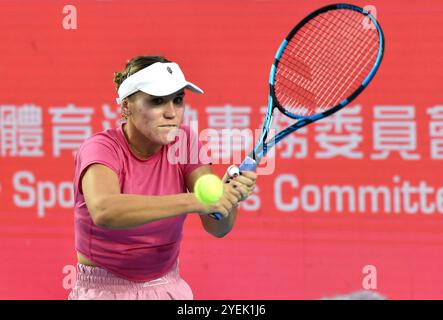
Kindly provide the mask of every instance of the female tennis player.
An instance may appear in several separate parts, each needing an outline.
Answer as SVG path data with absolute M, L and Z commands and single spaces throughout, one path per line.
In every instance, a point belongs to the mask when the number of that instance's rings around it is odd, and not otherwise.
M 200 203 L 192 192 L 194 184 L 199 177 L 212 172 L 209 162 L 199 158 L 200 144 L 194 133 L 182 124 L 185 91 L 189 90 L 198 93 L 204 93 L 201 89 L 186 80 L 179 66 L 162 57 L 150 56 L 139 56 L 129 61 L 124 71 L 116 74 L 114 79 L 118 92 L 117 102 L 121 105 L 122 116 L 126 119 L 119 127 L 98 133 L 87 139 L 78 150 L 75 161 L 75 243 L 78 260 L 77 282 L 68 299 L 193 299 L 192 289 L 180 276 L 178 262 L 183 225 L 187 214 L 199 214 L 204 230 L 216 237 L 222 237 L 230 232 L 236 220 L 238 203 L 248 197 L 254 191 L 256 174 L 250 171 L 231 179 L 225 173 L 224 194 L 217 204 L 209 205 Z M 208 215 L 218 211 L 223 217 L 217 221 Z M 177 160 L 177 150 L 186 155 Z

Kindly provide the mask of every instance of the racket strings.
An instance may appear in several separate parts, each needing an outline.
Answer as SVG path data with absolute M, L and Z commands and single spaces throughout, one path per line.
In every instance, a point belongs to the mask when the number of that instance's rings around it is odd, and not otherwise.
M 338 94 L 343 93 L 343 96 L 348 96 L 352 93 L 347 91 L 354 83 L 353 91 L 361 83 L 363 79 L 359 79 L 359 75 L 361 75 L 364 70 L 370 71 L 366 68 L 370 61 L 375 62 L 375 58 L 377 52 L 371 49 L 377 49 L 378 39 L 370 36 L 366 38 L 362 38 L 358 28 L 355 27 L 357 23 L 361 28 L 362 21 L 358 21 L 354 18 L 354 26 L 348 26 L 348 28 L 354 27 L 348 34 L 352 34 L 353 39 L 357 40 L 354 45 L 360 48 L 360 50 L 348 50 L 342 60 L 350 61 L 354 64 L 346 68 L 346 63 L 341 69 L 342 75 L 341 79 L 337 78 L 333 87 L 329 89 L 329 95 L 324 98 L 325 101 L 330 100 L 334 105 L 338 103 L 338 100 L 344 98 Z M 369 53 L 373 53 L 373 59 L 368 59 Z M 342 88 L 347 84 L 345 91 Z M 352 17 L 356 17 L 355 13 Z M 338 17 L 339 19 L 343 19 L 342 17 Z M 365 66 L 361 67 L 362 63 Z M 369 33 L 369 35 L 373 34 L 375 33 Z M 372 48 L 368 47 L 372 45 Z
M 286 57 L 290 57 L 295 55 L 300 58 L 306 60 L 307 64 L 310 64 L 313 56 L 316 56 L 309 53 L 314 52 L 319 55 L 322 55 L 328 58 L 332 55 L 331 52 L 325 55 L 325 51 L 329 51 L 327 46 L 323 46 L 319 52 L 318 44 L 327 41 L 329 41 L 338 37 L 332 33 L 326 33 L 320 30 L 320 32 L 308 30 L 308 35 L 315 35 L 314 39 L 311 37 L 303 42 L 303 46 L 298 49 L 297 45 L 293 45 L 294 40 L 289 44 L 288 49 L 291 49 L 289 53 L 282 59 L 282 63 L 287 65 L 290 68 L 297 70 L 295 66 L 291 62 L 293 61 L 290 59 L 285 59 Z M 331 68 L 331 61 L 328 63 L 321 63 L 322 70 L 320 71 L 324 72 L 326 70 Z M 315 87 L 315 81 L 311 81 L 312 79 L 309 75 L 309 78 L 304 75 L 305 81 L 309 81 L 310 85 Z M 300 52 L 298 51 L 308 53 L 308 59 L 304 59 L 307 57 L 301 57 L 298 53 L 294 54 L 294 52 Z M 322 33 L 328 36 L 328 37 L 318 40 L 318 35 Z M 328 26 L 324 23 L 319 25 L 321 27 L 328 28 Z M 287 80 L 294 81 L 293 76 Z M 313 28 L 318 28 L 315 24 Z M 307 87 L 308 91 L 311 88 Z M 309 43 L 308 47 L 305 46 Z M 329 61 L 325 59 L 324 61 Z M 296 73 L 294 71 L 293 75 Z M 303 35 L 303 33 L 300 34 Z
M 333 33 L 331 32 L 327 33 L 323 32 L 330 27 L 327 23 L 331 23 L 323 17 L 318 15 L 317 19 L 323 19 L 324 22 L 321 21 L 317 24 L 307 25 L 308 32 L 301 30 L 301 35 L 306 34 L 309 38 L 309 35 L 313 33 L 317 35 L 322 33 L 328 35 L 324 39 L 320 39 L 324 42 L 326 42 L 330 40 L 335 41 L 339 40 L 343 38 L 347 40 L 350 40 L 343 31 L 343 28 L 337 29 L 342 32 Z M 309 57 L 310 55 L 310 60 L 317 55 L 324 55 L 326 59 L 325 60 L 330 58 L 339 57 L 333 53 L 331 50 L 329 50 L 328 46 L 323 46 L 321 53 L 314 54 L 310 54 L 310 51 L 306 51 Z M 338 50 L 342 49 L 348 43 L 341 41 L 335 49 Z M 305 39 L 311 42 L 316 43 L 318 48 L 320 41 L 312 41 L 312 39 Z M 338 63 L 345 64 L 344 60 L 332 61 Z M 325 66 L 324 62 L 322 65 Z M 323 54 L 326 52 L 328 54 Z M 318 30 L 311 30 L 316 29 Z
M 325 72 L 326 69 L 331 68 L 332 65 L 336 69 L 342 67 L 346 65 L 346 63 L 340 63 L 340 59 L 336 60 L 333 60 L 329 59 L 330 62 L 327 64 L 322 64 L 322 69 L 318 69 L 322 72 L 320 75 L 323 74 L 324 78 L 318 76 L 313 79 L 318 81 L 310 81 L 310 83 L 307 87 L 307 92 L 310 92 L 310 89 L 315 88 L 317 83 L 317 82 L 322 81 L 324 82 L 328 80 L 325 78 L 332 78 L 331 74 L 328 75 L 328 72 Z M 349 55 L 347 56 L 345 55 L 343 59 L 341 59 L 343 61 L 349 59 Z M 312 106 L 312 93 L 310 96 L 311 104 Z M 336 50 L 340 50 L 341 49 L 340 45 Z M 318 102 L 316 103 L 321 106 L 323 104 Z M 333 40 L 338 37 L 332 37 L 331 39 Z M 323 53 L 322 54 L 326 56 L 328 55 L 324 53 Z M 304 80 L 312 80 L 308 78 Z M 327 86 L 323 86 L 324 89 Z M 319 96 L 320 96 L 318 92 L 317 94 Z M 292 80 L 294 79 L 289 79 Z M 329 84 L 332 85 L 334 84 Z
M 349 64 L 347 61 L 355 62 L 358 58 L 353 51 L 344 52 L 343 56 L 331 67 L 337 72 L 328 74 L 322 73 L 319 72 L 318 80 L 316 84 L 319 83 L 325 83 L 317 93 L 317 95 L 319 98 L 317 102 L 320 105 L 336 105 L 339 101 L 336 100 L 341 98 L 337 96 L 340 92 L 337 87 L 347 79 L 348 71 L 356 67 Z M 337 50 L 343 50 L 344 46 L 342 47 L 338 47 Z M 340 59 L 343 63 L 339 63 Z
M 358 87 L 366 76 L 375 61 L 379 46 L 377 31 L 372 29 L 364 30 L 363 20 L 365 16 L 350 10 L 335 10 L 336 13 L 327 12 L 316 17 L 301 28 L 291 40 L 281 56 L 277 69 L 275 81 L 275 94 L 282 107 L 296 109 L 296 113 L 304 116 L 318 112 L 317 108 L 326 108 L 335 106 L 342 99 L 346 97 Z
M 328 70 L 330 70 L 334 63 L 342 66 L 346 66 L 347 64 L 346 60 L 344 59 L 327 60 L 328 58 L 340 57 L 335 54 L 324 45 L 321 52 L 325 57 L 324 61 L 318 61 L 318 66 L 323 67 L 321 71 L 325 71 L 331 74 Z M 297 46 L 293 42 L 289 42 L 287 49 L 291 49 L 291 56 L 295 56 L 299 58 L 306 58 L 295 52 L 299 52 Z M 292 59 L 287 59 L 288 56 L 285 56 L 287 64 L 292 68 L 297 68 L 300 64 L 300 60 L 295 60 L 296 64 L 292 63 Z M 312 54 L 307 52 L 306 56 L 309 57 L 308 64 L 316 54 Z M 342 49 L 347 43 L 343 42 L 338 44 L 337 50 Z M 324 41 L 331 40 L 337 40 L 338 36 L 334 36 L 329 39 L 324 39 Z M 305 69 L 311 69 L 305 63 Z M 312 42 L 311 39 L 305 39 Z M 348 39 L 347 36 L 343 38 Z M 304 75 L 305 79 L 307 77 Z M 326 52 L 326 54 L 323 53 Z M 349 51 L 348 54 L 349 57 Z
M 351 29 L 352 33 L 348 32 L 343 24 L 344 20 L 338 17 L 338 21 L 342 23 L 338 25 L 332 21 L 333 27 L 339 27 L 337 30 L 340 32 L 331 33 L 333 32 L 325 33 L 323 32 L 325 28 L 330 28 L 331 24 L 329 20 L 325 20 L 322 16 L 318 17 L 323 20 L 320 25 L 323 29 L 317 32 L 322 32 L 333 36 L 325 39 L 321 39 L 323 43 L 330 42 L 332 41 L 335 46 L 335 51 L 339 50 L 344 52 L 343 56 L 340 56 L 328 50 L 328 46 L 323 46 L 323 50 L 317 55 L 323 55 L 330 62 L 326 65 L 322 64 L 325 69 L 319 71 L 322 73 L 318 73 L 320 76 L 315 78 L 319 80 L 325 80 L 321 77 L 322 74 L 326 76 L 329 75 L 329 79 L 334 75 L 329 72 L 324 72 L 333 68 L 336 70 L 344 67 L 348 64 L 347 60 L 350 60 L 350 54 L 356 51 L 346 51 L 342 50 L 349 45 L 351 40 L 357 39 L 356 35 L 358 28 Z M 318 24 L 316 25 L 313 24 L 308 26 L 308 28 L 318 28 Z M 347 32 L 354 38 L 346 37 Z M 344 38 L 347 41 L 339 41 Z M 315 86 L 315 83 L 311 83 L 311 86 Z M 332 59 L 335 57 L 341 59 Z M 311 61 L 313 55 L 309 55 L 311 56 Z M 323 53 L 326 51 L 328 54 Z M 316 49 L 315 52 L 319 52 Z M 307 39 L 311 40 L 312 43 L 312 39 Z
M 328 72 L 324 72 L 327 68 L 331 69 L 331 65 L 335 67 L 335 69 L 347 65 L 347 62 L 343 62 L 349 57 L 349 51 L 347 56 L 346 54 L 342 59 L 337 59 L 333 60 L 329 59 L 330 62 L 327 64 L 322 64 L 323 69 L 320 69 L 321 72 L 320 75 L 328 76 Z M 320 39 L 324 42 L 328 40 L 336 41 L 337 39 L 342 38 L 349 40 L 349 38 L 343 35 L 343 32 L 339 32 L 335 34 L 333 33 L 324 33 L 330 36 L 328 39 Z M 307 88 L 309 92 L 310 87 L 315 87 L 316 83 L 320 81 L 325 81 L 325 79 L 320 76 L 315 78 L 316 81 L 310 81 L 310 86 Z M 326 51 L 329 51 L 329 54 L 324 54 L 325 50 L 321 50 L 320 54 L 329 58 L 331 55 L 331 53 L 327 46 L 323 46 L 323 49 L 326 49 Z M 337 45 L 335 49 L 340 50 L 345 46 L 350 44 L 343 41 Z M 312 45 L 306 52 L 318 52 L 318 47 L 313 50 Z M 324 28 L 329 28 L 330 26 L 325 23 L 323 23 L 320 25 Z M 312 41 L 312 39 L 306 39 L 311 43 L 319 43 L 319 41 Z M 337 30 L 344 30 L 343 26 L 340 26 L 341 28 Z M 310 55 L 309 64 L 313 55 Z M 329 72 L 329 78 L 331 78 L 331 74 Z M 294 52 L 294 48 L 290 51 Z M 343 22 L 343 19 L 338 20 Z M 313 26 L 318 28 L 315 24 Z M 318 35 L 318 33 L 314 33 L 314 34 Z M 335 57 L 339 57 L 336 54 Z M 305 79 L 306 81 L 311 79 Z M 314 32 L 310 31 L 311 34 Z M 293 80 L 292 78 L 288 80 Z M 307 41 L 303 42 L 306 43 Z

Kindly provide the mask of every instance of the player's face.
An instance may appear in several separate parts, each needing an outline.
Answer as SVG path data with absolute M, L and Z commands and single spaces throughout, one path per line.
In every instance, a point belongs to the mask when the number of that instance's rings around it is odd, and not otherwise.
M 170 95 L 160 97 L 152 96 L 142 92 L 137 93 L 129 104 L 130 119 L 136 128 L 149 142 L 160 145 L 168 144 L 173 141 L 183 118 L 184 108 L 184 89 Z

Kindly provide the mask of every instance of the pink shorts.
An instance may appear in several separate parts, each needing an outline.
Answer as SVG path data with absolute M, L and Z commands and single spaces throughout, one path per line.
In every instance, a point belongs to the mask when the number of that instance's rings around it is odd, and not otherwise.
M 135 282 L 118 277 L 107 271 L 99 267 L 94 267 L 78 264 L 77 279 L 75 286 L 70 293 L 68 299 L 71 300 L 193 300 L 193 292 L 189 286 L 180 276 L 177 262 L 175 267 L 163 277 L 146 282 Z

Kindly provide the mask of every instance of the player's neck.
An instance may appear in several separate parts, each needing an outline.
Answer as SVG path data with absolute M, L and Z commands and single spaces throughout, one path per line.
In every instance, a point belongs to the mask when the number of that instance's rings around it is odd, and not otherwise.
M 123 132 L 130 148 L 133 152 L 135 154 L 139 157 L 144 159 L 148 158 L 158 151 L 160 150 L 161 146 L 157 145 L 150 144 L 142 134 L 129 122 L 123 125 Z

